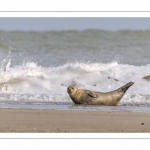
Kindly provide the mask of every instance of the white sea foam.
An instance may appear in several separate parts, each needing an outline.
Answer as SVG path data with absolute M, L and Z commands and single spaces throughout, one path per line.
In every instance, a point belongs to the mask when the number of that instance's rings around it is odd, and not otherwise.
M 135 66 L 131 65 L 119 64 L 117 62 L 109 63 L 70 63 L 57 67 L 43 67 L 39 66 L 34 62 L 28 62 L 17 66 L 11 67 L 11 61 L 10 59 L 4 68 L 4 65 L 1 65 L 0 74 L 0 101 L 14 100 L 15 101 L 21 101 L 25 100 L 30 101 L 59 101 L 66 100 L 66 101 L 70 100 L 66 90 L 69 85 L 74 85 L 82 89 L 87 89 L 97 91 L 105 92 L 117 89 L 118 88 L 131 81 L 136 82 L 127 92 L 123 98 L 121 102 L 126 103 L 134 103 L 138 102 L 145 103 L 150 103 L 150 92 L 149 94 L 150 83 L 140 78 L 146 75 L 150 74 L 150 65 L 142 66 Z

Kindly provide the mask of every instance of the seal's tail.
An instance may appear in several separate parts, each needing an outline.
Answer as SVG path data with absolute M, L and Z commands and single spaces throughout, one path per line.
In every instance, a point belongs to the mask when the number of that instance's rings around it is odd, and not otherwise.
M 129 88 L 131 86 L 135 83 L 134 82 L 130 82 L 120 88 L 118 89 L 122 92 L 126 92 Z

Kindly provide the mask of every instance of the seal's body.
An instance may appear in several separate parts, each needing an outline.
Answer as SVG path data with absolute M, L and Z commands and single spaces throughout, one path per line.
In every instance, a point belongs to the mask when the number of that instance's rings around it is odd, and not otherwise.
M 72 100 L 75 104 L 79 104 L 96 105 L 102 105 L 113 106 L 117 105 L 130 86 L 131 86 L 135 83 L 132 82 L 127 83 L 125 86 L 123 86 L 116 90 L 109 92 L 104 93 L 102 92 L 96 92 L 88 90 L 82 90 L 77 88 L 73 86 L 69 86 L 67 90 L 68 93 Z

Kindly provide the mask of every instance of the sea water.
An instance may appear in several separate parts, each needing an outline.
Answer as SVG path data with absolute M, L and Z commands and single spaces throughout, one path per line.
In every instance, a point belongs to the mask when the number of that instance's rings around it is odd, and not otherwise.
M 21 108 L 44 109 L 67 110 L 79 110 L 102 111 L 125 111 L 150 112 L 150 82 L 142 79 L 142 77 L 150 74 L 150 30 L 138 31 L 132 31 L 128 30 L 118 31 L 88 30 L 80 31 L 72 30 L 74 31 L 48 31 L 44 32 L 20 31 L 0 31 L 0 108 Z M 106 92 L 117 89 L 131 81 L 136 83 L 130 87 L 120 102 L 118 106 L 95 106 L 75 105 L 72 101 L 67 93 L 67 87 L 73 85 L 81 89 L 86 89 L 95 91 Z

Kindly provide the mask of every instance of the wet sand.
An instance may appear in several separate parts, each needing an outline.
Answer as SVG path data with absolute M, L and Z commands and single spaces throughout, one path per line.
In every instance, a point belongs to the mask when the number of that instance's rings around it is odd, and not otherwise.
M 68 132 L 73 133 L 113 133 L 120 132 L 131 133 L 135 132 L 139 133 L 144 132 L 150 133 L 150 113 L 146 113 L 124 112 L 111 112 L 89 111 L 79 111 L 71 110 L 73 111 L 63 110 L 43 110 L 23 109 L 0 109 L 0 132 L 2 133 L 11 132 L 16 133 L 21 132 L 26 133 L 30 132 L 31 133 L 64 133 Z

